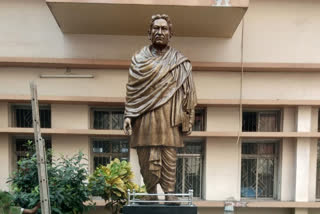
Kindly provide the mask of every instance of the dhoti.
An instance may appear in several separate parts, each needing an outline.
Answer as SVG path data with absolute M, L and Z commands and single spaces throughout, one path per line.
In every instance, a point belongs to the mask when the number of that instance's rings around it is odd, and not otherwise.
M 172 147 L 160 146 L 150 146 L 148 147 L 136 147 L 139 159 L 139 163 L 141 168 L 141 173 L 143 177 L 148 193 L 156 193 L 156 186 L 159 182 L 164 192 L 174 192 L 175 188 L 176 176 L 176 148 Z

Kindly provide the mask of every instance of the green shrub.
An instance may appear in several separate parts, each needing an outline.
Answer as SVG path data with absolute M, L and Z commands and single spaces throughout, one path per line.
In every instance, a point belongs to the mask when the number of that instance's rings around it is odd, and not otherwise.
M 133 188 L 137 192 L 145 192 L 145 188 L 140 187 L 132 181 L 134 175 L 131 169 L 131 164 L 125 161 L 120 162 L 119 159 L 116 159 L 106 166 L 101 166 L 96 169 L 93 174 L 89 179 L 89 188 L 93 196 L 101 196 L 106 202 L 106 207 L 111 209 L 113 213 L 119 213 L 120 210 L 125 204 L 127 200 L 127 191 L 129 188 L 132 192 Z
M 90 201 L 88 188 L 85 182 L 88 177 L 87 170 L 87 164 L 83 163 L 86 160 L 83 153 L 79 152 L 79 153 L 70 158 L 64 157 L 64 156 L 53 162 L 48 161 L 47 166 L 49 182 L 49 187 L 51 207 L 53 214 L 69 214 L 84 213 L 91 207 L 92 203 L 85 205 L 84 202 Z M 18 162 L 18 169 L 13 173 L 12 177 L 7 181 L 11 183 L 11 186 L 15 203 L 25 208 L 31 208 L 36 205 L 40 198 L 39 187 L 36 155 L 35 154 L 23 159 Z M 47 155 L 51 157 L 51 154 Z

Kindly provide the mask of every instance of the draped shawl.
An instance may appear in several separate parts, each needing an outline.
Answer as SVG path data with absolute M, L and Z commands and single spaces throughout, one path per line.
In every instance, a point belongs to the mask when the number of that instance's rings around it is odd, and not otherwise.
M 164 55 L 158 56 L 154 56 L 151 52 L 149 46 L 145 46 L 132 57 L 127 86 L 126 100 L 125 113 L 125 117 L 135 118 L 145 113 L 153 110 L 163 105 L 171 99 L 173 99 L 171 110 L 171 125 L 176 126 L 193 117 L 190 114 L 196 105 L 196 97 L 193 79 L 191 72 L 192 68 L 189 60 L 179 52 L 173 48 L 169 47 L 168 51 Z

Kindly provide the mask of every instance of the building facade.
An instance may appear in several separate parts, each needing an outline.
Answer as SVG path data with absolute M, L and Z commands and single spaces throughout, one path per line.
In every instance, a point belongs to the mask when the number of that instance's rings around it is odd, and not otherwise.
M 138 4 L 142 11 L 165 13 L 172 17 L 173 27 L 177 32 L 170 44 L 189 58 L 193 64 L 193 71 L 199 102 L 197 108 L 195 130 L 191 136 L 185 138 L 186 148 L 178 150 L 177 179 L 176 191 L 183 192 L 191 188 L 195 191 L 196 203 L 199 207 L 199 213 L 223 213 L 225 201 L 235 201 L 236 213 L 313 214 L 320 212 L 320 169 L 319 139 L 320 73 L 320 14 L 320 2 L 311 0 L 294 0 L 278 1 L 274 0 L 228 1 L 168 1 L 148 3 L 141 0 L 113 1 L 111 9 L 108 0 L 98 1 L 60 0 L 1 0 L 0 5 L 0 158 L 0 189 L 8 189 L 6 181 L 19 159 L 27 152 L 22 144 L 32 137 L 29 81 L 34 80 L 38 86 L 42 131 L 48 146 L 57 154 L 72 155 L 80 150 L 88 156 L 90 172 L 100 164 L 106 164 L 114 158 L 130 161 L 136 174 L 135 181 L 142 184 L 136 151 L 130 148 L 128 141 L 122 130 L 125 90 L 127 80 L 129 61 L 133 53 L 149 42 L 147 37 L 148 23 L 132 26 L 129 10 L 132 4 Z M 103 9 L 114 10 L 114 14 L 109 11 L 114 20 L 106 21 L 109 32 L 103 32 L 94 14 L 104 13 Z M 198 7 L 209 2 L 218 16 L 205 18 L 207 11 Z M 217 31 L 205 31 L 216 21 Z M 231 29 L 231 36 L 225 36 L 225 29 Z M 196 20 L 198 16 L 202 24 L 198 29 Z M 128 26 L 120 27 L 126 20 L 130 20 Z M 140 35 L 140 27 L 145 31 L 144 36 Z M 182 5 L 190 14 L 178 8 Z M 97 201 L 102 211 L 104 203 Z M 169 4 L 159 9 L 158 4 Z M 245 64 L 242 73 L 241 58 Z M 98 24 L 92 26 L 92 18 Z M 178 20 L 176 26 L 174 16 Z

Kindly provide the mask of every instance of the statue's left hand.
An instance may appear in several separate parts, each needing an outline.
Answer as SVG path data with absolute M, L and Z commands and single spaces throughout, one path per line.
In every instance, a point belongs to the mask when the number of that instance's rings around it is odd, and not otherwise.
M 190 135 L 192 132 L 192 124 L 190 122 L 189 127 L 189 131 L 184 134 L 186 135 Z
M 132 133 L 131 119 L 129 118 L 125 118 L 123 128 L 124 126 L 124 131 L 126 135 L 131 135 Z

